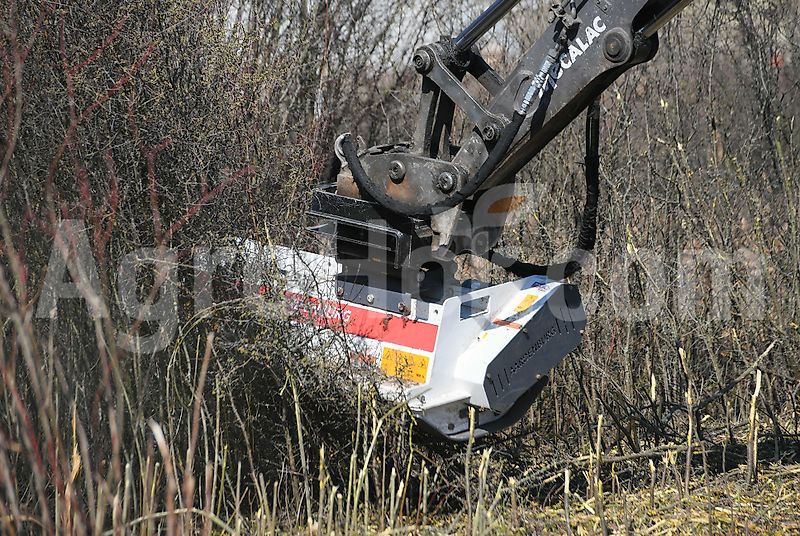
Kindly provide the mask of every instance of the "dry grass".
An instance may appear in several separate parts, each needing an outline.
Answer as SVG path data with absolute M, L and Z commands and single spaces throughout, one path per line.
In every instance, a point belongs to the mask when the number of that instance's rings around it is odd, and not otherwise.
M 647 489 L 626 490 L 604 498 L 604 513 L 608 527 L 612 532 L 657 535 L 697 533 L 710 534 L 793 534 L 800 530 L 800 515 L 796 509 L 800 496 L 800 468 L 796 465 L 779 465 L 762 469 L 762 480 L 754 487 L 743 486 L 742 482 L 746 477 L 746 469 L 737 469 L 696 484 L 689 496 L 683 495 L 679 488 L 668 486 L 655 488 L 652 493 Z M 540 533 L 561 533 L 566 531 L 564 508 L 544 508 L 534 505 L 530 514 L 521 514 L 521 523 Z M 600 523 L 593 500 L 574 496 L 571 499 L 571 530 L 577 534 L 595 534 L 600 532 Z
M 409 412 L 379 399 L 360 366 L 335 359 L 277 308 L 253 308 L 234 284 L 215 290 L 215 303 L 198 307 L 193 298 L 195 248 L 224 247 L 230 234 L 312 249 L 318 246 L 303 233 L 305 204 L 337 131 L 356 129 L 374 143 L 409 137 L 416 81 L 399 52 L 452 24 L 453 5 L 434 1 L 413 7 L 387 2 L 253 2 L 249 9 L 223 1 L 145 0 L 101 3 L 10 1 L 0 7 L 0 370 L 0 531 L 4 534 L 183 534 L 600 533 L 766 533 L 798 531 L 800 407 L 800 278 L 800 201 L 795 177 L 800 169 L 797 16 L 793 2 L 699 3 L 665 33 L 660 59 L 617 82 L 605 98 L 603 204 L 596 272 L 580 276 L 593 318 L 581 349 L 554 372 L 551 385 L 518 427 L 486 442 L 442 446 L 418 431 Z M 545 186 L 540 199 L 506 235 L 501 247 L 537 262 L 548 262 L 569 247 L 580 206 L 579 132 L 570 130 L 554 142 L 521 178 Z M 118 334 L 151 335 L 158 323 L 127 314 L 116 274 L 121 259 L 141 246 L 174 253 L 175 333 L 164 349 L 127 346 Z M 746 316 L 751 265 L 732 270 L 730 316 L 716 316 L 709 266 L 698 263 L 698 300 L 687 309 L 674 299 L 680 256 L 686 249 L 730 259 L 745 248 L 760 260 L 762 316 Z M 97 283 L 80 298 L 59 300 L 57 312 L 36 316 L 51 252 L 72 258 L 77 245 L 55 241 L 60 220 L 81 220 L 97 270 Z M 511 19 L 488 39 L 490 48 L 513 49 L 530 38 L 532 20 Z M 158 301 L 156 274 L 140 271 L 138 299 Z M 666 284 L 653 286 L 652 257 L 663 259 Z M 659 299 L 664 307 L 655 315 L 622 315 Z M 85 304 L 103 302 L 107 315 L 94 317 Z M 420 33 L 386 38 L 411 25 Z

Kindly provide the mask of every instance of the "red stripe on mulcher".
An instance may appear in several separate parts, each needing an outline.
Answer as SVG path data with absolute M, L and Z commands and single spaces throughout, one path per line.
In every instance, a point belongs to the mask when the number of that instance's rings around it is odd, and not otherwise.
M 292 305 L 291 311 L 303 322 L 312 322 L 317 326 L 332 329 L 342 329 L 347 334 L 363 337 L 378 341 L 400 345 L 419 350 L 430 352 L 434 350 L 438 329 L 438 325 L 409 319 L 404 316 L 369 309 L 344 302 L 336 302 L 289 292 L 285 292 L 286 296 Z

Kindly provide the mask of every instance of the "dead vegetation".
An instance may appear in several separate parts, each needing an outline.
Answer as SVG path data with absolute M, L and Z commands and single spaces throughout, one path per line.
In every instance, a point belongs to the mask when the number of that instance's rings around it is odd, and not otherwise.
M 798 530 L 799 350 L 800 251 L 797 173 L 798 52 L 797 7 L 793 2 L 698 2 L 666 31 L 658 59 L 615 83 L 604 99 L 603 200 L 596 270 L 579 278 L 592 310 L 590 327 L 581 350 L 566 360 L 524 422 L 503 437 L 467 445 L 437 445 L 419 431 L 404 409 L 380 400 L 352 367 L 310 350 L 308 334 L 294 328 L 281 310 L 258 310 L 226 288 L 215 288 L 215 304 L 198 309 L 193 299 L 197 250 L 223 247 L 231 234 L 314 249 L 303 229 L 305 205 L 337 131 L 356 130 L 372 143 L 409 137 L 416 84 L 404 54 L 426 39 L 461 28 L 449 3 L 329 2 L 196 2 L 173 0 L 87 3 L 16 0 L 0 6 L 0 232 L 0 291 L 2 402 L 0 409 L 0 531 L 11 534 L 224 533 L 686 533 L 791 533 Z M 541 263 L 555 259 L 570 246 L 581 199 L 580 132 L 566 132 L 530 165 L 522 180 L 544 188 L 501 244 L 505 250 Z M 98 275 L 80 294 L 39 313 L 50 253 L 67 254 L 71 280 L 86 281 L 76 269 L 82 243 L 58 241 L 62 220 L 81 222 Z M 180 321 L 130 314 L 118 284 L 120 262 L 139 247 L 166 260 L 175 291 L 164 301 L 157 274 L 139 273 L 137 299 L 165 305 Z M 500 65 L 510 65 L 509 51 L 528 43 L 542 20 L 506 21 L 487 41 Z M 129 342 L 159 335 L 159 328 L 172 334 L 165 345 L 149 349 Z M 715 301 L 711 285 L 720 280 L 730 286 L 729 300 Z M 688 296 L 677 291 L 680 277 L 696 286 Z

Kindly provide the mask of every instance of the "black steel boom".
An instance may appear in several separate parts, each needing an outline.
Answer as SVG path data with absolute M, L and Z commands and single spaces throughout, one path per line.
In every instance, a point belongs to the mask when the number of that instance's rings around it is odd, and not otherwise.
M 414 136 L 410 141 L 377 146 L 360 153 L 348 135 L 339 138 L 336 151 L 344 163 L 333 192 L 330 187 L 317 192 L 312 212 L 337 224 L 326 229 L 336 238 L 339 259 L 357 259 L 357 272 L 377 273 L 391 280 L 398 279 L 404 270 L 419 271 L 424 262 L 412 256 L 410 245 L 444 249 L 456 255 L 464 252 L 487 253 L 459 243 L 453 232 L 460 218 L 469 218 L 473 205 L 489 188 L 514 181 L 516 174 L 624 72 L 655 57 L 658 47 L 657 32 L 692 0 L 558 0 L 549 5 L 549 25 L 541 37 L 525 52 L 512 72 L 505 79 L 492 69 L 474 45 L 518 4 L 520 0 L 497 0 L 456 37 L 425 45 L 413 53 L 413 66 L 422 77 L 420 105 Z M 349 217 L 331 208 L 357 203 L 370 205 L 359 213 L 380 214 L 382 224 Z M 475 127 L 463 139 L 453 140 L 454 109 L 459 108 Z M 490 98 L 483 103 L 463 83 L 467 74 L 473 77 L 488 91 Z M 372 245 L 382 243 L 385 257 L 376 257 Z M 593 218 L 597 212 L 587 205 L 586 214 Z M 583 236 L 581 243 L 594 243 L 593 237 Z M 584 222 L 582 229 L 594 229 L 592 222 Z

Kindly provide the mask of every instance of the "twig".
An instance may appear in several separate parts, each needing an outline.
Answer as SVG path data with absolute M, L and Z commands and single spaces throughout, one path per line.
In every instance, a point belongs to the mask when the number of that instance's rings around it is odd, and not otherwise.
M 585 455 L 566 460 L 560 460 L 547 465 L 530 475 L 519 480 L 517 485 L 529 484 L 547 479 L 550 476 L 556 473 L 561 473 L 566 467 L 581 468 L 587 466 L 592 455 Z M 603 457 L 603 463 L 618 463 L 642 459 L 658 457 L 666 452 L 683 452 L 687 450 L 688 445 L 681 445 L 667 444 L 648 450 L 624 455 Z M 691 445 L 692 449 L 699 447 L 702 443 L 698 442 Z M 506 488 L 502 493 L 508 493 L 510 489 Z
M 763 353 L 759 355 L 753 363 L 743 372 L 733 380 L 727 384 L 720 390 L 718 392 L 703 399 L 695 406 L 695 411 L 700 411 L 729 392 L 749 376 L 750 376 L 760 363 L 771 351 L 778 342 L 776 339 L 767 348 Z
M 694 406 L 694 410 L 697 414 L 710 404 L 721 398 L 742 382 L 756 370 L 761 362 L 772 350 L 778 341 L 774 340 L 763 353 L 759 355 L 749 367 L 734 379 L 729 382 L 721 389 L 715 393 L 709 396 L 704 398 Z M 688 407 L 684 404 L 674 404 L 661 420 L 662 425 L 669 421 L 674 413 L 678 411 L 688 412 Z
M 235 533 L 234 529 L 229 526 L 216 515 L 207 511 L 192 507 L 193 508 L 184 508 L 176 509 L 170 512 L 159 512 L 145 516 L 139 517 L 128 522 L 125 527 L 133 527 L 144 522 L 163 518 L 173 514 L 180 515 L 189 513 L 198 515 L 211 520 L 211 522 L 224 531 L 231 534 Z M 112 529 L 101 533 L 105 536 L 112 536 L 116 529 Z

